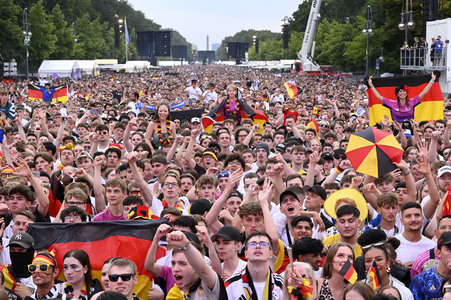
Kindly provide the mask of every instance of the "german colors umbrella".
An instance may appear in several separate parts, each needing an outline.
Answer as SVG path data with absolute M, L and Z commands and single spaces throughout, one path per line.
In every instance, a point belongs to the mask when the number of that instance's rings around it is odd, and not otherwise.
M 397 169 L 393 162 L 399 163 L 402 158 L 404 151 L 396 139 L 391 133 L 372 127 L 368 127 L 368 128 L 351 135 L 346 151 L 347 156 L 356 171 L 357 172 L 370 175 L 376 178 L 380 178 L 385 174 Z

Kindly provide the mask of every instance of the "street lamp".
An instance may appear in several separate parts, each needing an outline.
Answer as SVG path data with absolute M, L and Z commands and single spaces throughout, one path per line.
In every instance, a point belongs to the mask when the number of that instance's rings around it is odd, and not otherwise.
M 118 21 L 119 25 L 119 32 L 122 33 L 123 23 L 124 21 L 121 17 Z
M 28 80 L 29 74 L 29 49 L 30 41 L 32 34 L 30 30 L 30 24 L 28 21 L 28 8 L 23 9 L 23 29 L 22 34 L 24 38 L 24 44 L 26 47 L 26 74 Z
M 283 40 L 284 56 L 286 60 L 288 58 L 289 42 L 289 19 L 287 16 L 282 19 L 281 24 L 283 36 Z
M 409 29 L 413 29 L 415 26 L 415 24 L 413 20 L 413 13 L 412 9 L 413 5 L 412 4 L 412 0 L 410 0 L 410 12 L 409 9 L 409 0 L 406 0 L 405 9 L 404 11 L 404 3 L 403 6 L 401 16 L 401 21 L 399 25 L 398 26 L 399 30 L 404 31 L 405 31 L 405 45 L 408 45 L 408 31 Z
M 258 54 L 259 52 L 259 39 L 257 34 L 256 34 L 254 35 L 253 36 L 253 45 L 255 45 L 255 53 Z
M 372 10 L 370 5 L 368 5 L 367 8 L 367 17 L 365 22 L 365 26 L 363 30 L 362 31 L 363 34 L 367 36 L 366 56 L 366 76 L 370 75 L 369 74 L 369 36 L 373 34 L 374 32 L 372 26 Z
M 77 41 L 78 41 L 76 37 L 76 35 L 75 22 L 73 22 L 72 25 L 72 34 L 74 37 L 75 44 Z

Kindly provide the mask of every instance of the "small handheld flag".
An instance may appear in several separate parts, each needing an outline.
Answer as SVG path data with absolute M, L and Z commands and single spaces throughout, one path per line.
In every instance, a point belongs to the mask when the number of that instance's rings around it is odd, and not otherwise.
M 370 268 L 367 275 L 366 283 L 369 283 L 371 278 L 372 287 L 374 291 L 378 286 L 382 285 L 381 284 L 381 279 L 379 271 L 376 264 L 374 260 L 373 260 L 371 264 Z
M 358 275 L 357 277 L 357 273 L 353 265 L 349 259 L 348 259 L 339 272 L 339 274 L 343 276 L 344 278 L 345 279 L 352 284 L 353 284 L 357 281 Z

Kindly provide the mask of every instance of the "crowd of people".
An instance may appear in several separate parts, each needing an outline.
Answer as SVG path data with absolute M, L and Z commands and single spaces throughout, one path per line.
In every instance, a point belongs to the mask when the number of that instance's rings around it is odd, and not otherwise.
M 0 87 L 1 159 L 0 218 L 3 250 L 0 255 L 4 290 L 0 290 L 0 299 L 140 299 L 132 292 L 139 279 L 135 257 L 112 257 L 104 262 L 100 278 L 94 278 L 91 265 L 96 253 L 78 249 L 69 250 L 59 266 L 51 249 L 35 249 L 37 242 L 27 232 L 34 222 L 72 223 L 121 221 L 130 222 L 141 219 L 162 219 L 145 258 L 144 268 L 152 276 L 153 286 L 146 294 L 150 299 L 451 299 L 451 213 L 446 197 L 451 181 L 451 106 L 447 97 L 444 104 L 444 120 L 418 122 L 403 119 L 390 123 L 388 117 L 377 124 L 378 128 L 394 134 L 405 152 L 395 171 L 376 178 L 356 172 L 347 156 L 346 149 L 352 134 L 370 126 L 366 91 L 355 82 L 338 77 L 297 75 L 233 66 L 208 65 L 171 68 L 137 74 L 106 74 L 93 78 L 69 79 L 52 77 L 16 81 Z M 285 81 L 295 85 L 300 92 L 291 99 L 284 87 Z M 27 99 L 31 88 L 42 91 L 42 100 Z M 54 95 L 61 86 L 67 87 L 67 102 Z M 251 117 L 257 111 L 267 119 L 260 123 Z M 402 106 L 412 96 L 402 90 Z M 65 282 L 56 280 L 62 270 Z

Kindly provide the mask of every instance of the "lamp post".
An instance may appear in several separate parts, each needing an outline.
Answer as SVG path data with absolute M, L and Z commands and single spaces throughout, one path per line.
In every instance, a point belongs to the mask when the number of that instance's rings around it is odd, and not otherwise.
M 289 19 L 287 16 L 282 19 L 281 24 L 283 36 L 283 42 L 284 54 L 284 58 L 286 59 L 288 58 L 289 44 Z
M 371 54 L 369 59 L 371 60 L 372 56 L 379 51 L 381 52 L 381 54 L 376 60 L 376 77 L 379 77 L 380 62 L 384 62 L 385 60 L 383 53 L 384 48 L 382 47 L 380 48 L 371 48 L 370 50 Z M 378 51 L 373 51 L 376 50 Z
M 253 45 L 255 45 L 255 53 L 258 54 L 259 52 L 259 39 L 257 34 L 256 34 L 254 35 L 253 36 Z
M 30 30 L 30 24 L 28 21 L 28 8 L 23 9 L 23 29 L 22 34 L 24 38 L 24 44 L 26 47 L 26 76 L 28 80 L 29 74 L 29 49 L 30 41 L 32 34 Z
M 368 5 L 366 11 L 367 15 L 364 28 L 362 31 L 363 34 L 367 36 L 366 56 L 366 71 L 365 73 L 367 77 L 369 74 L 369 45 L 370 47 L 369 40 L 369 36 L 373 34 L 374 32 L 372 26 L 372 10 L 370 5 Z
M 74 42 L 76 43 L 78 41 L 76 37 L 76 33 L 75 22 L 73 22 L 72 25 L 72 34 L 74 37 Z
M 408 31 L 409 29 L 413 29 L 415 26 L 415 24 L 413 20 L 413 13 L 412 9 L 413 5 L 412 4 L 412 0 L 410 0 L 410 12 L 409 9 L 409 0 L 406 0 L 405 9 L 404 11 L 404 5 L 403 3 L 403 8 L 401 14 L 401 21 L 399 25 L 398 26 L 399 30 L 403 31 L 404 29 L 405 33 L 405 45 L 408 45 Z

